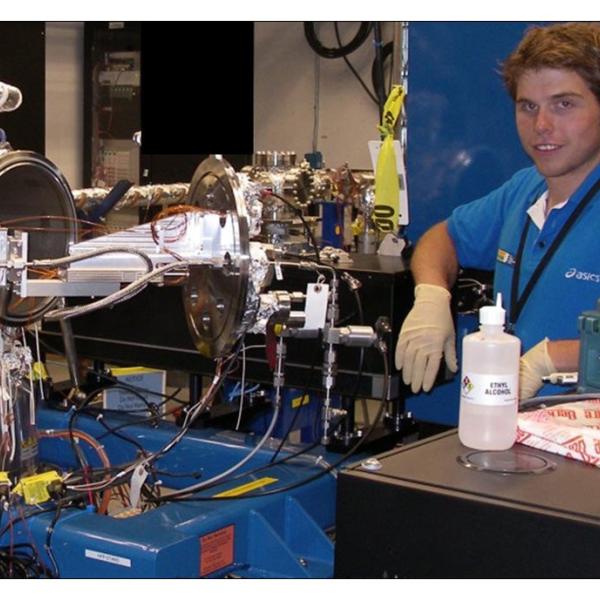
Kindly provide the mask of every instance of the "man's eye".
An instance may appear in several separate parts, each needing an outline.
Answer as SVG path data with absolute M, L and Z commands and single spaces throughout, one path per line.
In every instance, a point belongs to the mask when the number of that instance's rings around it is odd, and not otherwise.
M 521 102 L 519 105 L 521 111 L 524 112 L 528 113 L 533 112 L 537 109 L 537 105 L 535 103 L 529 102 Z

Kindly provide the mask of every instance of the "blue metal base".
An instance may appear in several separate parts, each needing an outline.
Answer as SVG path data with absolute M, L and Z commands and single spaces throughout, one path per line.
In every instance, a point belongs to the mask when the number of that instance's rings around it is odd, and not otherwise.
M 55 525 L 50 547 L 60 577 L 74 578 L 170 578 L 221 577 L 231 573 L 243 577 L 294 578 L 331 577 L 333 573 L 333 544 L 325 532 L 335 522 L 335 480 L 330 473 L 286 492 L 259 497 L 171 502 L 134 517 L 119 519 L 73 508 L 63 511 Z M 213 430 L 191 431 L 174 449 L 158 461 L 157 470 L 175 473 L 202 473 L 201 479 L 160 475 L 166 486 L 178 489 L 210 478 L 236 463 L 250 451 L 258 437 Z M 249 496 L 296 484 L 322 471 L 314 455 L 263 469 L 249 476 L 221 484 L 201 493 L 206 498 L 263 478 L 273 478 L 262 488 L 250 491 Z M 107 431 L 93 418 L 78 417 L 74 427 L 101 439 L 113 465 L 121 465 L 135 458 L 136 446 L 112 435 L 103 436 Z M 51 510 L 17 522 L 13 528 L 13 542 L 34 540 L 44 562 L 53 570 L 52 560 L 44 548 L 48 529 L 56 513 Z M 160 448 L 176 434 L 177 428 L 162 424 L 158 429 L 134 425 L 118 431 L 152 451 Z M 41 439 L 40 459 L 68 471 L 75 466 L 72 450 L 65 440 Z M 69 413 L 42 408 L 38 415 L 39 430 L 67 429 Z M 245 467 L 244 471 L 267 465 L 275 450 L 262 448 Z M 98 459 L 81 444 L 91 465 L 98 466 Z M 125 417 L 111 417 L 111 426 L 125 422 Z M 0 541 L 1 546 L 9 546 L 8 531 Z M 0 528 L 7 523 L 8 515 L 4 514 Z M 26 511 L 38 511 L 33 506 Z

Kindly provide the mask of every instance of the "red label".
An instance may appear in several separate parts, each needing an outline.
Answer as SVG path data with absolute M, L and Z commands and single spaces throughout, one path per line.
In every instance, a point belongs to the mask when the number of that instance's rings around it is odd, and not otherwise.
M 203 577 L 228 566 L 232 564 L 234 559 L 234 526 L 232 525 L 200 537 L 200 576 Z

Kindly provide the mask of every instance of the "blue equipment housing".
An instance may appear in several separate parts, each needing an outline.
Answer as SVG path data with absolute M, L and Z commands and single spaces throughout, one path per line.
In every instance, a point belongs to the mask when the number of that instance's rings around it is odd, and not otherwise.
M 195 496 L 203 499 L 172 501 L 136 516 L 121 518 L 96 514 L 88 510 L 69 508 L 60 513 L 48 544 L 48 533 L 57 514 L 51 503 L 40 508 L 26 507 L 29 518 L 19 519 L 23 506 L 3 514 L 0 530 L 7 530 L 0 541 L 3 546 L 33 539 L 43 561 L 54 574 L 70 578 L 184 578 L 233 576 L 259 578 L 324 578 L 333 575 L 333 543 L 326 533 L 335 523 L 335 480 L 333 474 L 323 472 L 331 457 L 312 454 L 300 456 L 279 464 L 269 465 L 274 450 L 262 448 L 243 468 L 250 474 L 229 479 Z M 172 489 L 182 488 L 212 477 L 227 469 L 249 453 L 257 441 L 256 436 L 207 429 L 190 431 L 175 448 L 158 460 L 156 466 L 165 485 Z M 93 417 L 79 416 L 73 427 L 101 439 L 112 465 L 121 465 L 136 458 L 136 446 L 114 435 L 106 435 L 106 429 Z M 120 433 L 143 444 L 149 452 L 162 448 L 178 431 L 177 427 L 161 423 L 158 428 L 132 424 Z M 77 467 L 68 439 L 42 439 L 40 443 L 40 460 L 67 470 Z M 41 408 L 38 414 L 39 430 L 67 430 L 71 413 Z M 127 417 L 110 415 L 103 418 L 111 427 L 130 422 Z M 91 467 L 102 466 L 93 450 L 86 448 L 84 453 Z M 279 458 L 299 448 L 287 445 Z M 226 492 L 243 496 L 215 499 Z M 200 480 L 191 476 L 202 464 Z M 12 528 L 8 526 L 9 519 L 18 517 Z M 186 476 L 170 476 L 168 472 L 190 474 Z M 273 493 L 277 489 L 290 487 L 287 492 Z
M 336 248 L 342 248 L 344 239 L 343 230 L 344 232 L 344 206 L 337 202 L 321 202 L 322 212 L 322 238 L 321 247 L 330 246 Z

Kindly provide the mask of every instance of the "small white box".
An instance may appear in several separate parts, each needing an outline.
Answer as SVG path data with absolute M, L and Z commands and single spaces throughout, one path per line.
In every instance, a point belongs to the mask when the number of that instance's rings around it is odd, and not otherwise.
M 153 404 L 160 404 L 164 400 L 166 377 L 166 372 L 162 370 L 139 367 L 111 368 L 112 375 L 121 383 L 136 389 L 136 392 L 130 391 L 122 387 L 108 388 L 103 392 L 103 407 L 106 409 L 126 411 L 135 411 L 144 411 L 148 412 L 146 403 Z M 160 413 L 164 413 L 164 405 L 161 405 Z M 140 394 L 144 399 L 140 398 Z

